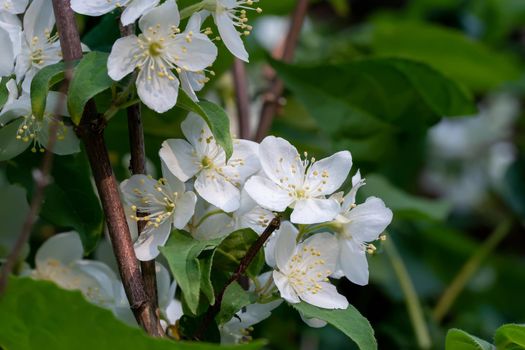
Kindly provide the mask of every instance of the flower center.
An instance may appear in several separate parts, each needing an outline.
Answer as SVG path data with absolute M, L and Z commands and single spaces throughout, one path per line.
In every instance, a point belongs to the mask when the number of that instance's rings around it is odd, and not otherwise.
M 288 271 L 287 276 L 292 286 L 298 293 L 302 293 L 306 292 L 316 294 L 323 288 L 319 282 L 327 281 L 327 277 L 332 273 L 328 270 L 322 270 L 322 266 L 325 265 L 325 261 L 321 257 L 321 252 L 313 247 L 304 246 L 294 254 L 288 263 L 287 268 Z
M 23 117 L 23 121 L 17 131 L 16 139 L 23 142 L 32 142 L 34 146 L 30 149 L 33 153 L 40 152 L 44 152 L 44 147 L 47 145 L 42 145 L 38 137 L 42 130 L 44 123 L 41 121 L 36 119 L 34 115 L 28 115 Z M 63 121 L 56 120 L 54 117 L 48 115 L 44 115 L 44 118 L 52 118 L 50 123 L 58 123 L 58 128 L 56 129 L 57 137 L 57 141 L 63 141 L 68 130 L 65 126 Z
M 203 168 L 211 168 L 213 166 L 213 162 L 208 156 L 204 156 L 201 161 L 201 164 Z
M 148 51 L 150 55 L 151 56 L 155 57 L 160 55 L 162 52 L 164 48 L 162 44 L 158 42 L 153 42 L 149 44 Z

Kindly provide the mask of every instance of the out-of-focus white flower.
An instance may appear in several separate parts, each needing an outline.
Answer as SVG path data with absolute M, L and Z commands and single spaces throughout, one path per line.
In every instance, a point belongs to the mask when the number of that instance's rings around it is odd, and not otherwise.
M 127 25 L 136 21 L 139 17 L 159 4 L 160 0 L 83 0 L 71 0 L 71 7 L 76 13 L 92 16 L 100 16 L 109 12 L 110 12 L 116 8 L 124 8 L 124 9 L 120 18 L 123 25 Z
M 126 201 L 136 213 L 132 215 L 132 219 L 146 222 L 146 226 L 135 243 L 135 252 L 139 260 L 146 261 L 154 259 L 160 252 L 158 247 L 165 244 L 173 228 L 181 229 L 185 227 L 194 213 L 196 197 L 193 192 L 185 190 L 184 184 L 165 169 L 163 164 L 163 178 L 157 180 L 145 175 L 135 175 L 121 183 L 121 190 Z M 143 212 L 145 217 L 138 214 Z
M 137 68 L 140 70 L 136 80 L 137 92 L 141 100 L 150 108 L 160 113 L 165 112 L 175 106 L 177 99 L 180 82 L 171 70 L 182 71 L 200 72 L 213 63 L 217 55 L 217 49 L 207 36 L 199 32 L 189 31 L 181 34 L 179 27 L 180 17 L 176 3 L 172 0 L 168 0 L 163 4 L 147 12 L 139 21 L 139 27 L 143 33 L 138 36 L 132 35 L 117 40 L 113 46 L 108 61 L 108 74 L 114 80 L 119 81 Z
M 302 243 L 296 244 L 296 235 L 288 231 L 282 231 L 278 237 L 275 246 L 275 261 L 277 268 L 273 273 L 273 278 L 282 298 L 291 303 L 298 303 L 302 300 L 317 307 L 332 309 L 345 309 L 348 305 L 346 298 L 338 293 L 336 287 L 331 284 L 328 278 L 336 269 L 337 255 L 333 253 L 338 249 L 338 240 L 330 233 L 317 233 L 307 239 Z
M 298 151 L 286 140 L 272 136 L 267 136 L 260 145 L 259 152 L 261 166 L 266 176 L 253 176 L 246 183 L 245 188 L 249 195 L 262 207 L 273 211 L 282 212 L 288 207 L 294 208 L 290 218 L 293 223 L 310 224 L 324 222 L 334 219 L 340 210 L 340 205 L 336 199 L 325 197 L 336 191 L 346 179 L 352 165 L 352 159 L 349 151 L 342 151 L 320 161 L 310 160 L 301 160 Z
M 74 132 L 71 126 L 67 126 L 64 122 L 56 117 L 56 115 L 67 117 L 69 114 L 65 105 L 66 96 L 58 92 L 51 91 L 48 95 L 46 105 L 45 113 L 41 119 L 34 116 L 32 111 L 30 99 L 28 95 L 23 95 L 19 98 L 7 104 L 0 114 L 0 160 L 6 160 L 14 157 L 21 153 L 31 145 L 31 152 L 43 152 L 49 141 L 49 130 L 52 123 L 57 123 L 57 141 L 54 146 L 52 152 L 56 154 L 63 155 L 79 152 L 79 141 Z
M 191 114 L 181 123 L 182 132 L 188 141 L 180 139 L 170 139 L 163 142 L 162 147 L 159 153 L 161 158 L 172 173 L 183 182 L 187 181 L 194 176 L 196 176 L 194 187 L 198 194 L 208 202 L 226 212 L 231 212 L 237 210 L 240 204 L 240 187 L 249 176 L 258 171 L 260 166 L 257 155 L 257 143 L 245 140 L 233 140 L 234 151 L 227 163 L 224 150 L 216 142 L 209 128 L 202 118 Z

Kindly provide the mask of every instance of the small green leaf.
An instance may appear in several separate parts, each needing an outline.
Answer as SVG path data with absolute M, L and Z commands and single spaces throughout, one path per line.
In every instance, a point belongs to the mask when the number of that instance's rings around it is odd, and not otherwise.
M 451 329 L 447 332 L 445 349 L 448 350 L 495 350 L 496 348 L 491 344 L 481 339 L 471 335 L 459 329 Z
M 67 104 L 70 115 L 73 122 L 78 125 L 82 117 L 85 105 L 91 98 L 112 86 L 114 82 L 108 75 L 107 68 L 107 62 L 108 54 L 100 52 L 88 52 L 79 63 L 75 70 L 69 87 Z
M 42 118 L 45 111 L 47 95 L 52 86 L 64 79 L 64 72 L 66 68 L 66 65 L 63 61 L 55 64 L 47 66 L 37 72 L 31 83 L 30 91 L 31 97 L 31 104 L 33 115 L 37 118 Z M 71 63 L 74 68 L 78 62 L 76 61 Z
M 151 338 L 138 328 L 132 328 L 118 320 L 114 316 L 109 310 L 100 308 L 87 302 L 78 291 L 66 291 L 47 281 L 38 281 L 27 278 L 10 278 L 6 293 L 0 300 L 0 323 L 2 327 L 0 334 L 0 347 L 5 349 L 20 350 L 42 349 L 65 350 L 73 349 L 82 350 L 96 349 L 101 350 L 127 349 L 140 350 L 253 350 L 260 349 L 265 342 L 254 342 L 249 344 L 236 346 L 224 346 L 204 343 L 182 342 L 177 342 L 163 338 Z
M 289 304 L 308 318 L 317 318 L 325 321 L 341 331 L 356 343 L 361 350 L 370 350 L 377 349 L 377 343 L 374 336 L 374 332 L 368 320 L 360 314 L 361 313 L 350 304 L 346 310 L 334 309 L 322 309 L 303 302 L 296 304 Z
M 494 337 L 494 341 L 496 346 L 498 350 L 517 350 L 525 348 L 525 324 L 506 324 L 497 329 Z
M 217 142 L 224 150 L 226 154 L 226 158 L 229 159 L 233 152 L 233 146 L 229 126 L 229 119 L 225 111 L 220 107 L 213 103 L 202 100 L 198 102 L 195 102 L 180 88 L 177 102 L 177 106 L 186 110 L 197 114 L 205 120 L 209 127 Z
M 253 303 L 250 297 L 250 293 L 244 290 L 236 281 L 228 286 L 225 292 L 221 305 L 221 310 L 217 315 L 215 319 L 218 325 L 223 324 L 231 319 L 235 313 L 236 313 L 243 307 Z
M 9 94 L 6 83 L 9 81 L 9 77 L 5 77 L 1 79 L 0 80 L 0 109 L 4 106 L 7 101 Z
M 213 286 L 211 279 L 211 275 L 213 260 L 215 254 L 215 250 L 206 251 L 202 253 L 199 259 L 200 268 L 201 276 L 201 289 L 203 294 L 208 298 L 210 305 L 213 305 L 215 302 L 215 294 Z
M 171 232 L 170 237 L 165 246 L 159 249 L 168 262 L 170 269 L 174 276 L 184 295 L 184 299 L 191 312 L 195 314 L 199 303 L 201 284 L 201 268 L 198 258 L 199 254 L 205 250 L 216 247 L 222 240 L 223 238 L 209 241 L 200 241 L 193 238 L 189 233 L 183 231 L 175 230 Z

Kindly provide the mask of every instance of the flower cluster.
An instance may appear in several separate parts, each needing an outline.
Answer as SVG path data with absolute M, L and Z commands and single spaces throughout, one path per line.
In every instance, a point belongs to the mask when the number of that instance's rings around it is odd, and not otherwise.
M 368 284 L 368 271 L 367 254 L 373 254 L 376 249 L 372 242 L 383 238 L 382 233 L 392 220 L 392 213 L 379 198 L 369 196 L 364 203 L 356 204 L 356 193 L 365 183 L 358 170 L 351 180 L 351 187 L 347 194 L 338 191 L 347 178 L 352 166 L 352 159 L 349 151 L 342 151 L 321 160 L 301 156 L 294 146 L 282 138 L 268 136 L 260 144 L 245 140 L 233 140 L 233 155 L 228 160 L 203 118 L 190 114 L 182 123 L 182 130 L 186 139 L 167 139 L 159 151 L 164 176 L 158 180 L 142 175 L 135 175 L 121 184 L 123 196 L 132 212 L 130 219 L 146 222 L 145 229 L 136 241 L 135 250 L 140 260 L 154 260 L 159 254 L 159 249 L 168 239 L 172 229 L 183 229 L 199 240 L 210 240 L 225 236 L 238 229 L 250 228 L 260 235 L 276 214 L 289 217 L 271 237 L 264 247 L 266 262 L 274 271 L 265 276 L 265 287 L 259 296 L 264 299 L 278 291 L 280 297 L 290 303 L 304 302 L 326 309 L 345 309 L 348 305 L 346 298 L 339 294 L 331 280 L 345 277 L 358 285 Z M 225 331 L 248 324 L 269 312 L 268 307 L 254 306 L 236 316 L 231 325 L 224 325 Z

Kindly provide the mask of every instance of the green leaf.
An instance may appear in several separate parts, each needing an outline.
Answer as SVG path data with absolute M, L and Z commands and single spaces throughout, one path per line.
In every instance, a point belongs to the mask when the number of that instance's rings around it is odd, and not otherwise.
M 494 337 L 494 341 L 496 346 L 498 350 L 517 350 L 525 348 L 525 324 L 506 324 L 497 329 Z
M 37 118 L 42 118 L 45 111 L 47 95 L 52 86 L 64 79 L 64 72 L 66 68 L 66 64 L 63 61 L 55 64 L 47 66 L 37 72 L 37 73 L 31 82 L 30 92 L 31 100 L 31 104 L 33 115 Z M 74 66 L 79 62 L 75 62 L 70 63 Z
M 496 348 L 491 344 L 481 339 L 471 335 L 459 329 L 451 329 L 447 332 L 445 349 L 448 350 L 495 350 Z
M 201 254 L 199 261 L 201 276 L 201 291 L 208 299 L 211 306 L 215 303 L 215 294 L 213 286 L 211 279 L 211 274 L 215 252 L 215 250 L 206 251 Z
M 481 91 L 493 88 L 508 80 L 515 80 L 520 76 L 521 72 L 516 59 L 503 53 L 491 51 L 488 47 L 456 30 L 426 23 L 389 20 L 375 23 L 373 27 L 372 49 L 376 54 L 408 58 L 424 62 L 430 65 L 458 81 L 477 91 Z
M 216 247 L 222 240 L 222 238 L 209 241 L 200 241 L 193 238 L 189 233 L 183 231 L 175 230 L 171 232 L 170 237 L 165 246 L 159 249 L 168 262 L 170 269 L 174 276 L 181 290 L 184 295 L 184 299 L 191 312 L 195 315 L 199 302 L 201 283 L 201 267 L 197 258 L 204 250 Z
M 16 139 L 17 132 L 22 122 L 22 118 L 17 119 L 12 121 L 6 125 L 0 128 L 0 161 L 3 161 L 11 159 L 17 156 L 23 152 L 29 147 L 29 143 L 25 142 L 21 142 Z
M 329 134 L 336 136 L 342 134 L 353 137 L 362 137 L 376 135 L 381 132 L 392 133 L 402 129 L 412 133 L 423 130 L 436 123 L 444 116 L 472 115 L 476 110 L 471 96 L 457 84 L 429 66 L 418 62 L 404 59 L 369 59 L 342 64 L 327 64 L 312 66 L 293 66 L 273 61 L 272 64 L 286 85 L 305 106 L 316 120 L 320 128 Z M 321 73 L 324 79 L 318 78 Z
M 26 197 L 26 192 L 22 187 L 15 185 L 2 185 L 0 188 L 0 198 L 2 199 L 0 202 L 0 221 L 2 224 L 0 228 L 0 259 L 6 258 L 15 243 L 21 231 L 27 215 L 29 211 L 29 206 Z M 29 245 L 26 243 L 24 247 L 24 253 L 20 260 L 23 260 L 29 251 Z
M 9 81 L 9 77 L 5 77 L 0 79 L 0 108 L 2 108 L 5 104 L 7 101 L 9 94 L 6 83 Z
M 223 324 L 231 319 L 235 313 L 237 313 L 241 308 L 250 304 L 254 302 L 250 297 L 250 293 L 244 290 L 236 281 L 228 286 L 225 292 L 221 305 L 221 310 L 217 315 L 215 319 L 218 325 Z
M 86 254 L 92 252 L 96 246 L 102 234 L 103 228 L 103 215 L 99 200 L 95 193 L 91 178 L 91 174 L 88 162 L 84 153 L 79 153 L 74 155 L 57 157 L 54 159 L 52 173 L 53 182 L 46 188 L 44 200 L 40 215 L 44 219 L 55 225 L 64 228 L 71 228 L 78 232 L 81 238 Z M 7 170 L 8 177 L 12 183 L 21 183 L 29 192 L 33 190 L 33 181 L 31 177 L 31 169 L 41 162 L 41 155 L 28 152 L 11 162 Z
M 218 144 L 225 150 L 227 160 L 231 157 L 233 150 L 232 138 L 231 138 L 229 126 L 229 118 L 225 111 L 220 107 L 215 104 L 208 101 L 202 100 L 198 102 L 195 102 L 180 88 L 177 102 L 177 106 L 186 110 L 197 114 L 203 118 L 208 125 Z
M 226 238 L 222 242 L 217 248 L 214 260 L 214 268 L 220 271 L 227 272 L 225 271 L 232 272 L 238 267 L 241 260 L 246 254 L 248 250 L 259 237 L 252 229 L 247 228 L 233 232 Z M 258 275 L 264 264 L 264 252 L 261 250 L 247 269 L 247 274 L 252 277 Z
M 72 349 L 83 350 L 110 350 L 119 349 L 148 350 L 217 350 L 222 349 L 237 350 L 254 350 L 259 349 L 265 344 L 261 341 L 239 346 L 222 346 L 204 343 L 176 342 L 166 339 L 148 337 L 141 329 L 130 327 L 116 319 L 110 311 L 88 303 L 78 291 L 67 291 L 59 288 L 51 282 L 34 280 L 27 278 L 10 278 L 6 293 L 0 300 L 0 323 L 2 327 L 0 334 L 0 347 L 11 350 L 22 350 L 43 349 L 66 350 Z
M 366 185 L 360 189 L 360 194 L 365 198 L 371 196 L 378 196 L 382 198 L 387 206 L 397 213 L 405 214 L 409 214 L 415 213 L 436 220 L 444 220 L 448 215 L 452 207 L 450 202 L 443 200 L 432 200 L 411 195 L 396 187 L 390 183 L 382 176 L 376 174 L 366 175 Z
M 82 117 L 85 105 L 91 98 L 112 86 L 114 82 L 108 75 L 107 68 L 107 62 L 108 54 L 100 52 L 88 52 L 81 60 L 75 70 L 69 87 L 67 104 L 70 115 L 73 122 L 78 125 Z
M 325 321 L 341 331 L 356 343 L 361 350 L 370 350 L 377 349 L 377 343 L 374 336 L 374 332 L 368 320 L 360 314 L 361 313 L 350 304 L 346 310 L 334 309 L 322 309 L 303 302 L 295 304 L 289 304 L 294 308 L 303 314 L 306 318 L 317 318 Z

